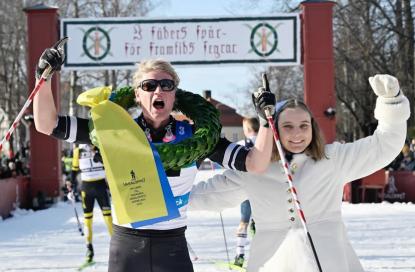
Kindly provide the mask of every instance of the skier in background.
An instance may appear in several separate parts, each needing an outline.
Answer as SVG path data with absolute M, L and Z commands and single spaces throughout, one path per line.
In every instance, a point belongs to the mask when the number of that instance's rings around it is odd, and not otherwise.
M 98 149 L 95 146 L 87 144 L 79 144 L 79 152 L 74 152 L 73 161 L 73 165 L 78 165 L 82 183 L 81 186 L 81 195 L 84 218 L 84 224 L 86 232 L 86 240 L 87 250 L 85 264 L 93 263 L 94 251 L 92 243 L 93 233 L 93 212 L 95 200 L 97 200 L 103 215 L 109 234 L 112 235 L 112 222 L 110 198 L 108 192 L 108 187 L 105 178 L 105 174 L 104 167 L 101 156 Z M 75 174 L 73 177 L 76 178 Z
M 251 207 L 248 199 L 241 203 L 240 207 L 241 213 L 241 217 L 239 225 L 236 233 L 237 237 L 236 254 L 234 262 L 235 265 L 242 267 L 245 259 L 245 247 L 247 244 L 247 232 L 249 223 L 251 216 Z M 242 123 L 245 139 L 238 142 L 239 145 L 243 145 L 248 149 L 253 147 L 257 136 L 260 124 L 257 118 L 254 117 L 250 118 L 244 118 Z M 255 233 L 255 223 L 253 219 L 251 221 L 250 229 L 253 234 Z

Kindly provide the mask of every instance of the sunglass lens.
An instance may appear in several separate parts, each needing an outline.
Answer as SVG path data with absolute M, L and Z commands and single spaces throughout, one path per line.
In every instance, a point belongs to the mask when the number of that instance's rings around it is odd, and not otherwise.
M 158 83 L 156 80 L 146 80 L 142 82 L 142 86 L 141 86 L 144 91 L 151 92 L 155 91 L 157 87 Z
M 172 80 L 167 79 L 163 79 L 158 82 L 160 82 L 160 86 L 163 91 L 171 91 L 173 90 L 175 86 L 174 85 L 174 81 Z

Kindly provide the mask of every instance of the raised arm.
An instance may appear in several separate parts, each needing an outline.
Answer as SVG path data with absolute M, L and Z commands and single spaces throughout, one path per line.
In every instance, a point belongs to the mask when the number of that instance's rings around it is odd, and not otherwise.
M 254 104 L 260 118 L 260 128 L 257 135 L 254 147 L 248 150 L 243 146 L 229 142 L 226 138 L 221 138 L 215 148 L 214 152 L 210 154 L 209 159 L 220 164 L 226 168 L 241 171 L 255 173 L 262 173 L 268 168 L 271 158 L 273 143 L 273 137 L 272 130 L 268 126 L 267 120 L 265 117 L 265 109 L 272 108 L 271 113 L 275 105 L 275 95 L 269 91 L 269 87 L 267 92 L 261 87 L 253 99 Z
M 38 92 L 33 101 L 33 111 L 36 130 L 41 133 L 49 135 L 51 134 L 57 123 L 57 112 L 52 93 L 51 86 L 50 77 L 41 87 Z M 42 54 L 39 60 L 38 65 L 36 69 L 36 78 L 38 82 L 43 72 L 48 66 L 52 66 L 52 71 L 59 71 L 65 57 L 64 52 L 55 48 L 47 48 Z
M 377 75 L 369 79 L 370 85 L 377 96 L 376 107 L 374 113 L 375 117 L 378 121 L 378 125 L 373 135 L 361 139 L 352 143 L 342 145 L 338 144 L 334 145 L 331 152 L 336 159 L 336 172 L 343 181 L 351 181 L 368 175 L 386 166 L 398 155 L 402 148 L 406 137 L 407 127 L 407 120 L 410 115 L 410 107 L 409 102 L 400 89 L 398 81 L 395 77 L 388 75 Z
M 247 157 L 246 162 L 246 168 L 248 172 L 258 173 L 262 173 L 267 169 L 270 162 L 273 146 L 273 133 L 268 124 L 266 111 L 270 116 L 274 115 L 276 101 L 275 96 L 270 90 L 268 79 L 264 73 L 262 77 L 263 82 L 263 86 L 258 89 L 258 91 L 252 94 L 252 98 L 260 123 L 260 128 L 254 146 L 250 151 Z
M 33 104 L 33 110 L 35 126 L 36 130 L 41 133 L 45 134 L 50 135 L 56 125 L 57 120 L 57 116 L 56 107 L 54 102 L 52 93 L 50 80 L 48 80 L 40 89 L 38 94 L 34 97 Z
M 262 173 L 268 168 L 271 158 L 273 142 L 273 134 L 271 129 L 261 126 L 258 132 L 254 147 L 250 149 L 246 159 L 246 168 L 248 172 L 257 173 Z

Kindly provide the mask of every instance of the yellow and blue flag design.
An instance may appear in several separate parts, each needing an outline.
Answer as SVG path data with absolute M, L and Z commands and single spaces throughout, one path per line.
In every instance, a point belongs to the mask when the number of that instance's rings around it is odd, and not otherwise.
M 103 160 L 118 223 L 123 224 L 131 224 L 134 228 L 176 218 L 180 216 L 179 212 L 159 156 L 156 149 L 148 140 L 144 132 L 122 107 L 108 100 L 111 90 L 108 86 L 90 90 L 81 94 L 77 100 L 79 104 L 91 106 L 91 117 L 93 121 L 96 135 Z

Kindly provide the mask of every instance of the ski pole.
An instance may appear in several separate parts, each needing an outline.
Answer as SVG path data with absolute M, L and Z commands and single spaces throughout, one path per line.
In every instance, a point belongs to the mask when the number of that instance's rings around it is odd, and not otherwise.
M 225 231 L 223 220 L 222 214 L 220 211 L 219 215 L 220 214 L 221 225 L 223 234 L 224 241 L 226 253 L 227 255 L 227 259 L 229 267 L 229 270 L 233 270 L 232 269 L 230 265 L 230 260 L 228 248 L 226 236 Z M 210 161 L 211 165 L 211 170 L 214 171 L 215 169 L 213 161 Z
M 230 265 L 230 260 L 228 248 L 226 236 L 225 231 L 223 220 L 222 214 L 220 211 L 219 215 L 220 214 L 221 225 L 223 234 L 224 241 L 226 253 L 227 255 L 227 259 L 229 267 L 229 270 L 233 270 L 232 269 Z M 215 169 L 213 161 L 210 161 L 211 166 L 211 170 L 214 171 Z
M 77 222 L 78 229 L 82 237 L 84 234 L 82 226 L 80 222 L 77 210 L 75 204 L 75 198 L 73 192 L 69 192 L 67 196 L 71 203 L 73 207 Z
M 0 143 L 0 152 L 2 149 L 5 141 L 9 141 L 10 138 L 12 134 L 16 128 L 19 124 L 20 120 L 27 109 L 30 105 L 34 97 L 38 92 L 41 87 L 42 87 L 49 77 L 53 72 L 51 66 L 48 66 L 43 72 L 40 79 L 30 94 L 23 107 L 20 111 Z M 63 46 L 66 42 L 68 39 L 68 37 L 65 37 L 57 42 L 53 47 L 57 49 L 58 50 L 63 50 Z
M 227 257 L 228 264 L 229 268 L 229 270 L 232 270 L 230 262 L 230 260 L 228 248 L 226 236 L 225 231 L 223 220 L 222 214 L 220 211 L 220 216 L 221 224 L 223 235 L 225 246 Z
M 285 157 L 285 154 L 280 141 L 279 135 L 276 129 L 273 118 L 272 113 L 274 112 L 274 108 L 275 107 L 271 106 L 264 110 L 269 124 L 273 132 L 274 140 L 277 146 L 278 152 L 282 162 L 283 166 L 288 182 L 289 186 L 289 190 L 292 196 L 299 216 L 305 233 L 308 238 L 314 257 L 317 267 L 318 265 L 319 272 L 322 272 L 322 270 L 318 256 L 311 236 L 308 229 L 305 216 L 298 199 L 296 190 L 292 182 L 293 178 L 290 170 L 289 165 Z M 269 84 L 267 79 L 266 74 L 263 74 L 262 79 L 265 90 L 269 90 Z

